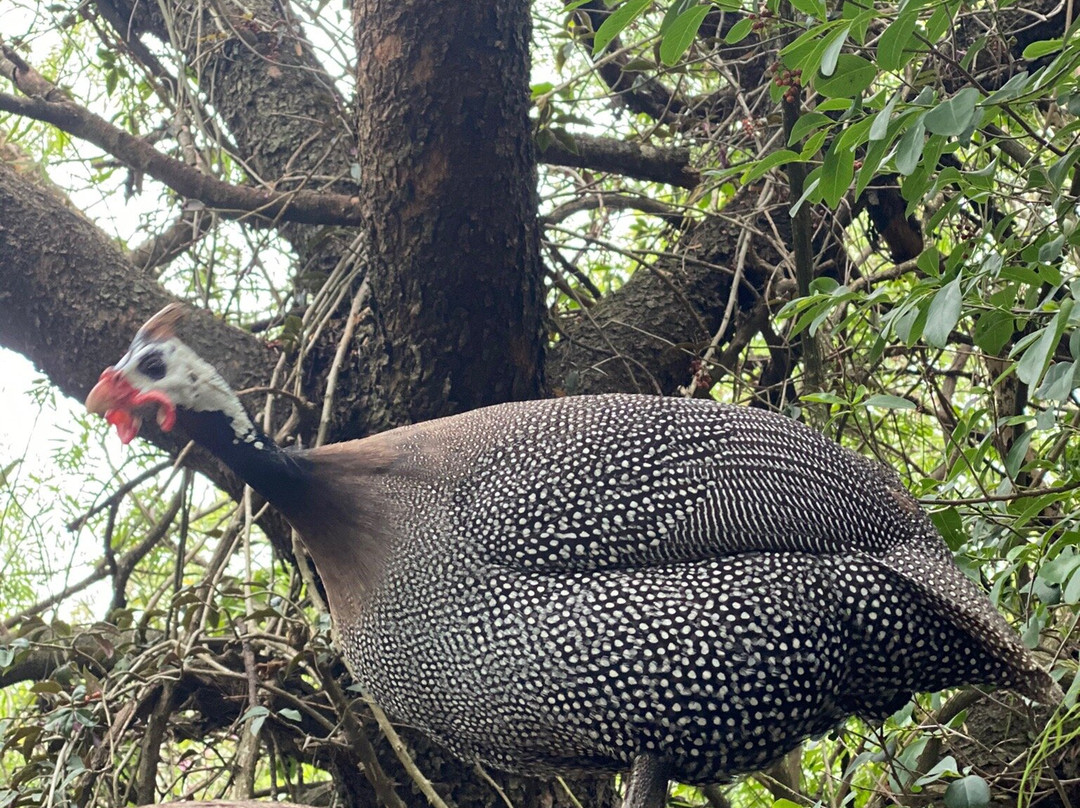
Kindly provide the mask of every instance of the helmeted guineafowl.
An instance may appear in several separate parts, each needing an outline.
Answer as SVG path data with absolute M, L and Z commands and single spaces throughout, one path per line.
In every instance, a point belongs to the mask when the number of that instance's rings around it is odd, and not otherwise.
M 326 587 L 340 646 L 356 679 L 393 715 L 437 738 L 462 758 L 529 773 L 633 770 L 627 801 L 637 808 L 662 803 L 668 778 L 706 784 L 762 768 L 808 737 L 822 733 L 854 713 L 876 720 L 898 709 L 913 693 L 967 683 L 999 684 L 1041 701 L 1060 699 L 1060 691 L 981 592 L 959 571 L 933 525 L 891 472 L 781 415 L 705 401 L 624 395 L 569 398 L 500 405 L 309 451 L 283 451 L 257 429 L 221 376 L 173 335 L 181 310 L 171 306 L 146 323 L 119 364 L 104 371 L 86 406 L 116 424 L 125 443 L 138 433 L 141 409 L 154 408 L 164 429 L 178 424 L 281 510 L 301 534 Z

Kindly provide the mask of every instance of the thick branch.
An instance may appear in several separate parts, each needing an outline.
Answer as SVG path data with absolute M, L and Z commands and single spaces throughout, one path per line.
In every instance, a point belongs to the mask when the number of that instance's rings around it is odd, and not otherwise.
M 690 150 L 681 148 L 663 149 L 648 145 L 580 134 L 574 134 L 573 139 L 575 148 L 571 149 L 557 142 L 552 142 L 539 153 L 539 160 L 548 164 L 610 172 L 641 180 L 664 183 L 690 189 L 695 188 L 701 181 L 700 173 L 690 167 Z
M 129 259 L 137 267 L 154 274 L 160 272 L 161 268 L 185 252 L 213 227 L 217 218 L 206 211 L 186 211 L 162 232 L 151 237 L 130 251 Z
M 52 124 L 67 133 L 96 145 L 137 170 L 145 172 L 185 197 L 199 200 L 228 218 L 250 218 L 253 214 L 263 218 L 312 224 L 358 225 L 363 221 L 355 198 L 338 194 L 298 191 L 282 193 L 233 185 L 204 174 L 180 161 L 163 154 L 148 144 L 71 101 L 49 101 L 42 98 L 21 98 L 0 92 L 0 110 Z
M 731 289 L 739 228 L 728 221 L 717 219 L 692 229 L 681 241 L 686 245 L 697 245 L 700 249 L 686 248 L 684 254 L 658 258 L 649 265 L 637 267 L 632 278 L 616 292 L 603 298 L 597 305 L 559 324 L 564 338 L 549 352 L 548 373 L 555 387 L 570 395 L 623 391 L 671 394 L 692 377 L 692 364 L 721 322 Z

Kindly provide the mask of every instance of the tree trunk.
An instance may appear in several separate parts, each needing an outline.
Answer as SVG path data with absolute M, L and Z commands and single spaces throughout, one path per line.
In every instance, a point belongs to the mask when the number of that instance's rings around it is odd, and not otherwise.
M 371 279 L 389 372 L 384 375 L 382 389 L 396 422 L 414 421 L 508 400 L 538 397 L 543 389 L 542 286 L 536 227 L 535 166 L 528 112 L 530 17 L 527 2 L 432 3 L 414 0 L 396 3 L 356 2 L 353 9 L 358 51 L 358 133 L 361 201 L 371 220 Z

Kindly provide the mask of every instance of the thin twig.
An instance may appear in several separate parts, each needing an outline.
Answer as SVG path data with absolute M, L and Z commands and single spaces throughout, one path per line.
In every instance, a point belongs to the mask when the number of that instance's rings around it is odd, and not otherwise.
M 328 375 L 322 413 L 317 435 L 316 445 L 321 446 L 325 441 L 333 409 L 334 395 L 340 372 L 345 358 L 351 345 L 357 319 L 361 304 L 367 299 L 370 288 L 366 278 L 358 289 L 353 298 L 349 313 Z
M 362 725 L 357 718 L 333 674 L 316 665 L 315 669 L 331 702 L 340 718 L 348 741 L 362 764 L 362 771 L 372 786 L 381 804 L 387 808 L 407 808 L 397 793 L 392 782 L 383 769 Z
M 371 711 L 386 738 L 399 761 L 421 791 L 427 798 L 432 808 L 451 808 L 438 794 L 431 783 L 416 765 L 404 743 L 381 708 L 372 700 L 368 697 L 368 704 Z
M 90 518 L 117 503 L 132 490 L 137 486 L 173 465 L 172 458 L 157 464 L 143 472 L 124 484 L 115 492 L 83 514 L 66 525 L 68 530 L 74 532 L 84 527 Z

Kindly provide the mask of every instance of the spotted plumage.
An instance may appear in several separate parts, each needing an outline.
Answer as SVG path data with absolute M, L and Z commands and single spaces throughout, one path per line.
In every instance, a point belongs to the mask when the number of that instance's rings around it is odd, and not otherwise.
M 976 586 L 960 572 L 929 520 L 893 473 L 781 415 L 701 401 L 617 395 L 508 404 L 384 433 L 364 440 L 296 452 L 280 450 L 254 426 L 219 376 L 172 335 L 175 318 L 159 316 L 140 331 L 128 355 L 106 372 L 86 402 L 131 439 L 141 422 L 135 409 L 156 406 L 163 429 L 178 423 L 284 512 L 301 533 L 326 587 L 340 646 L 357 680 L 397 719 L 438 739 L 463 758 L 522 772 L 626 771 L 646 782 L 633 805 L 658 805 L 667 776 L 694 783 L 719 782 L 770 763 L 805 738 L 823 733 L 854 713 L 878 720 L 901 706 L 911 693 L 967 683 L 998 684 L 1047 702 L 1061 693 Z
M 367 494 L 382 505 L 396 538 L 380 580 L 357 613 L 338 622 L 346 657 L 367 688 L 392 712 L 440 739 L 461 756 L 520 771 L 625 770 L 640 753 L 661 755 L 682 782 L 713 782 L 764 766 L 808 736 L 821 734 L 854 713 L 878 720 L 900 707 L 914 692 L 974 681 L 1016 687 L 1034 695 L 1053 687 L 988 601 L 957 569 L 929 521 L 891 473 L 783 416 L 707 402 L 630 396 L 606 396 L 504 405 L 378 436 L 371 443 L 392 444 L 398 466 L 381 471 Z

